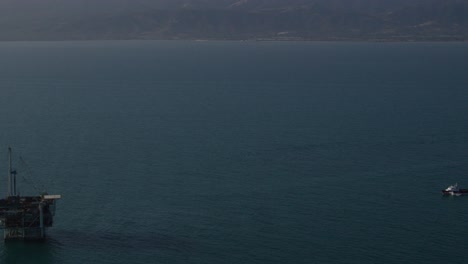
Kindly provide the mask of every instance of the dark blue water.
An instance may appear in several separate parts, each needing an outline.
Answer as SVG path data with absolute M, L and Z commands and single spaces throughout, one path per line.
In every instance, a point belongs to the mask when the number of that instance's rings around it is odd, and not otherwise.
M 20 175 L 19 189 L 22 194 L 35 194 L 43 190 L 64 195 L 59 202 L 54 226 L 46 243 L 0 243 L 0 263 L 372 263 L 439 263 L 455 256 L 462 257 L 467 245 L 465 234 L 468 230 L 468 197 L 441 197 L 440 189 L 456 182 L 468 189 L 468 43 L 311 43 L 239 42 L 123 42 L 0 42 L 0 149 L 4 150 L 0 160 L 5 173 L 1 185 L 6 192 L 7 145 L 14 147 L 15 158 L 23 157 L 27 164 L 16 161 L 15 165 Z

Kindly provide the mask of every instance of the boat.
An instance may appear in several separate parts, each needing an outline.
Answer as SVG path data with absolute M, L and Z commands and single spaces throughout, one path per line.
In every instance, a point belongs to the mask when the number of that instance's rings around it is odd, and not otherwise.
M 8 192 L 6 197 L 0 200 L 0 230 L 3 229 L 5 241 L 12 240 L 44 240 L 46 236 L 46 228 L 53 226 L 53 218 L 55 214 L 56 200 L 60 199 L 62 195 L 51 195 L 45 192 L 35 196 L 20 196 L 16 189 L 16 170 L 12 169 L 12 150 L 8 147 L 9 157 L 8 182 Z
M 458 185 L 458 183 L 453 184 L 455 185 L 450 185 L 450 186 L 443 190 L 442 191 L 443 195 L 453 195 L 460 196 L 458 195 L 468 194 L 468 189 L 460 189 Z

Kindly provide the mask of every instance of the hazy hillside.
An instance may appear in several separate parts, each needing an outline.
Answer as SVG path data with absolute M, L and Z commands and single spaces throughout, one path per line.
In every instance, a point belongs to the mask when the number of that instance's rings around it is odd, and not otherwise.
M 331 40 L 468 40 L 468 0 L 0 0 L 0 40 L 52 40 L 75 39 L 277 39 L 292 40 L 296 39 Z

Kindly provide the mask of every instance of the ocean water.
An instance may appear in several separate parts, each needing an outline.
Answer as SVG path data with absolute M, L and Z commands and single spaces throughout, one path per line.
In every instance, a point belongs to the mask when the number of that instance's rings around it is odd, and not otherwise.
M 4 171 L 0 185 L 6 194 L 7 146 L 13 146 L 21 194 L 36 194 L 43 190 L 64 196 L 58 204 L 54 227 L 49 230 L 46 243 L 0 242 L 0 263 L 299 263 L 437 263 L 462 256 L 468 245 L 464 234 L 468 231 L 468 197 L 442 197 L 440 190 L 456 182 L 468 189 L 468 43 L 201 42 L 179 41 L 97 41 L 89 42 L 0 42 L 0 154 L 0 171 Z

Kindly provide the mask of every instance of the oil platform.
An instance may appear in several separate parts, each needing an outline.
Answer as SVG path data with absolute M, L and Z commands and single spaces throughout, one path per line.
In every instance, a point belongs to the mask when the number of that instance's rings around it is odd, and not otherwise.
M 55 214 L 56 200 L 61 198 L 61 195 L 48 195 L 46 192 L 38 196 L 20 196 L 16 190 L 16 170 L 12 170 L 12 149 L 8 148 L 9 159 L 8 176 L 8 192 L 6 198 L 0 200 L 0 229 L 4 229 L 4 237 L 5 241 L 10 240 L 43 240 L 46 236 L 46 228 L 52 226 L 53 222 L 53 218 Z

